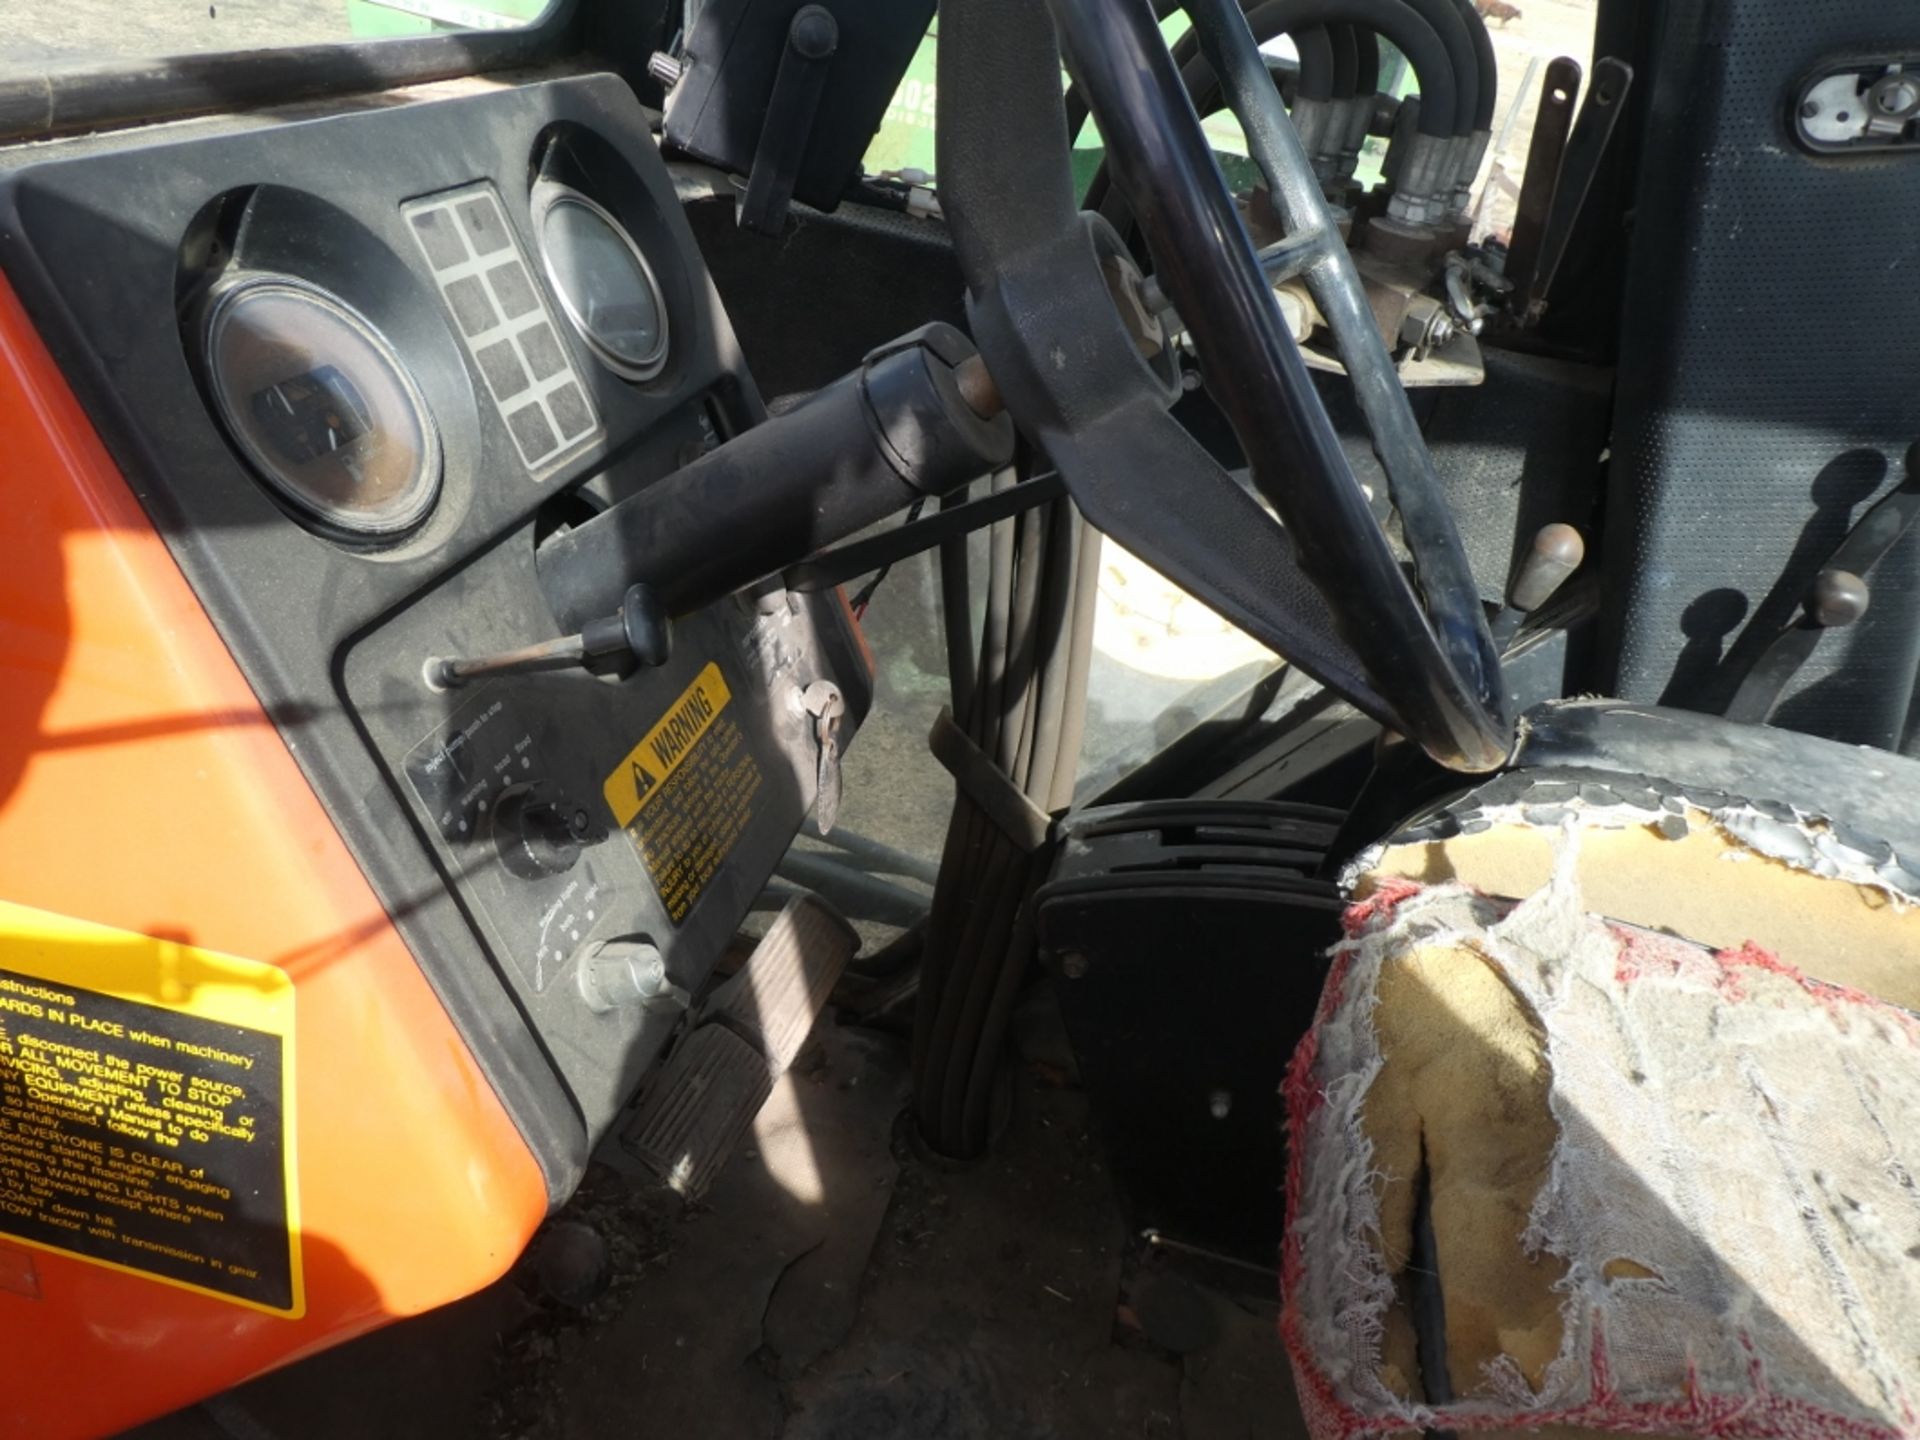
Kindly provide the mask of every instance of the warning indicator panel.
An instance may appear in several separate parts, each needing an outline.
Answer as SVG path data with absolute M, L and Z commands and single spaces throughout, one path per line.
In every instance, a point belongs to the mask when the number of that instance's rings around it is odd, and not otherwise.
M 660 721 L 605 780 L 602 792 L 615 819 L 630 834 L 674 924 L 685 918 L 750 825 L 762 775 L 739 725 L 726 711 L 732 695 L 716 663 L 709 663 Z
M 274 1312 L 293 1315 L 302 1310 L 289 1121 L 293 990 L 283 971 L 0 902 L 0 1235 Z

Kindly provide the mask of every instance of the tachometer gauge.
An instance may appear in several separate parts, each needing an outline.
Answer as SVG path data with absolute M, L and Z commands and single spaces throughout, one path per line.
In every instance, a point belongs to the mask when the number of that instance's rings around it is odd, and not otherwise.
M 538 235 L 545 270 L 572 323 L 599 359 L 617 374 L 634 382 L 650 379 L 664 367 L 668 352 L 668 319 L 660 287 L 646 259 L 627 231 L 601 206 L 575 191 L 556 187 L 538 215 Z
M 205 345 L 208 384 L 222 421 L 259 476 L 302 517 L 352 536 L 381 537 L 402 533 L 423 519 L 434 503 L 441 479 L 440 440 L 421 391 L 392 345 L 365 317 L 322 287 L 292 277 L 260 274 L 237 281 L 218 294 L 208 315 Z

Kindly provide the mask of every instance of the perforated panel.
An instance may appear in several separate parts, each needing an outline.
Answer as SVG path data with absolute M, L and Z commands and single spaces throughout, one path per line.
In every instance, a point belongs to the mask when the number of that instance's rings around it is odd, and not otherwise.
M 1920 433 L 1920 156 L 1876 160 L 1815 158 L 1794 145 L 1786 104 L 1799 79 L 1833 56 L 1901 51 L 1920 41 L 1920 7 L 1874 0 L 1677 0 L 1655 50 L 1652 107 L 1636 210 L 1621 354 L 1608 550 L 1620 695 L 1719 711 L 1768 637 L 1790 618 L 1815 571 L 1869 504 L 1896 482 L 1901 454 Z M 1906 736 L 1920 644 L 1920 537 L 1912 534 L 1875 571 L 1871 613 L 1851 631 L 1829 634 L 1788 692 L 1775 723 L 1860 743 L 1895 746 Z

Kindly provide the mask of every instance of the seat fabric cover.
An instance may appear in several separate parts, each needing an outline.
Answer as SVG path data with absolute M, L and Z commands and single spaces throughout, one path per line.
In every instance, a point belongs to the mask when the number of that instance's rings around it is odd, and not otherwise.
M 1536 826 L 1514 814 L 1455 838 L 1476 881 L 1499 875 L 1510 894 L 1484 894 L 1457 879 L 1450 847 L 1438 841 L 1388 848 L 1361 878 L 1314 1027 L 1296 1053 L 1286 1086 L 1291 1136 L 1283 1330 L 1313 1440 L 1425 1430 L 1537 1430 L 1743 1437 L 1918 1437 L 1920 1426 L 1920 1022 L 1894 1002 L 1920 995 L 1920 965 L 1911 964 L 1920 911 L 1872 876 L 1821 874 L 1743 849 L 1707 812 L 1678 807 L 1685 820 L 1577 804 Z M 1697 919 L 1701 889 L 1738 872 L 1744 910 L 1713 909 L 1713 927 L 1751 926 L 1698 943 L 1664 931 L 1662 895 Z M 1602 845 L 1626 921 L 1591 912 L 1582 892 L 1582 848 Z M 1764 867 L 1820 888 L 1834 963 L 1824 963 L 1803 890 L 1770 912 Z M 1795 937 L 1791 961 L 1767 944 L 1771 919 Z M 1526 863 L 1487 863 L 1502 830 Z

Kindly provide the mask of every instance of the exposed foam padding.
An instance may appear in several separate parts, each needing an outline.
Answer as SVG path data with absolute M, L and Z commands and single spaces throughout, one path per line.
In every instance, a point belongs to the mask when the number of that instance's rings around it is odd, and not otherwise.
M 1591 834 L 1574 819 L 1539 828 L 1517 818 L 1462 838 L 1483 851 L 1503 833 L 1523 857 L 1545 836 L 1549 869 L 1518 899 L 1486 897 L 1451 879 L 1429 884 L 1387 869 L 1364 877 L 1313 1028 L 1297 1053 L 1286 1084 L 1292 1142 L 1283 1328 L 1313 1440 L 1434 1430 L 1606 1432 L 1793 1440 L 1908 1440 L 1920 1432 L 1914 1317 L 1920 1311 L 1920 1216 L 1911 1177 L 1920 1166 L 1920 1020 L 1860 988 L 1807 974 L 1766 948 L 1771 923 L 1789 907 L 1754 891 L 1746 944 L 1707 946 L 1594 914 L 1580 883 L 1585 842 L 1605 835 L 1665 858 L 1676 845 L 1647 825 Z M 1427 1191 L 1445 1358 L 1410 1306 L 1415 1292 L 1414 1197 Z M 1895 910 L 1867 905 L 1847 879 L 1806 877 L 1842 896 L 1830 924 L 1874 923 Z M 1679 873 L 1645 882 L 1644 911 L 1700 882 Z M 1477 865 L 1440 849 L 1455 871 Z

